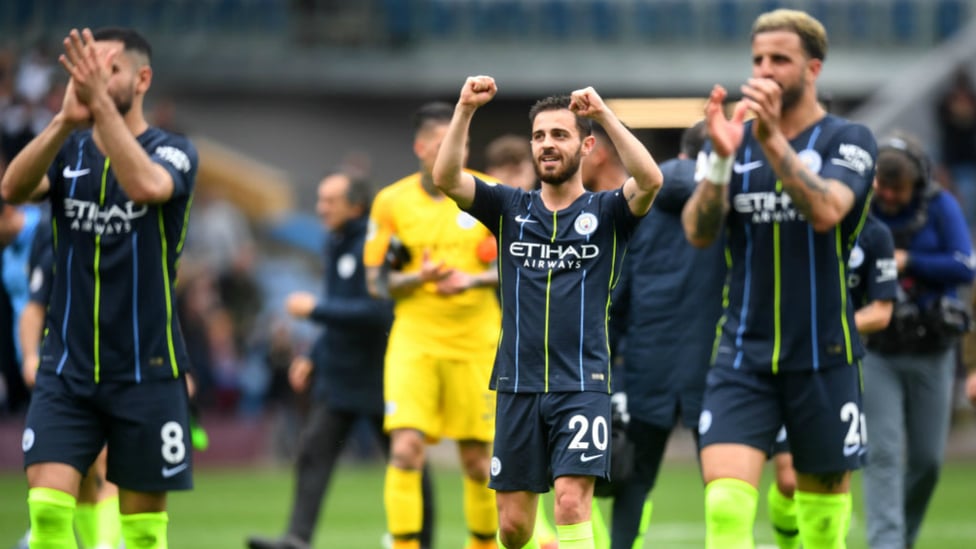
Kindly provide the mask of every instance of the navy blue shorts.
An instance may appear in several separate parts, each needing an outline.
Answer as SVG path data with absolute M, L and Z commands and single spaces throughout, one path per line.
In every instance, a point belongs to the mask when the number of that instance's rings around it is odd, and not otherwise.
M 611 454 L 611 407 L 609 394 L 596 392 L 516 393 L 498 392 L 497 396 L 496 425 L 489 488 L 501 491 L 529 491 L 539 493 L 548 492 L 554 479 L 564 475 L 589 476 L 608 479 Z
M 745 444 L 766 453 L 773 451 L 777 433 L 785 425 L 796 471 L 803 473 L 830 473 L 860 469 L 866 451 L 863 420 L 861 409 L 861 391 L 859 366 L 842 365 L 811 371 L 788 371 L 777 374 L 740 370 L 718 366 L 712 368 L 707 376 L 703 410 L 698 424 L 702 447 L 718 443 Z
M 84 475 L 104 445 L 108 444 L 107 479 L 125 489 L 143 492 L 159 492 L 192 488 L 192 447 L 190 441 L 188 396 L 184 378 L 140 383 L 103 382 L 86 388 L 49 372 L 40 371 L 28 411 L 22 442 L 26 467 L 37 463 L 52 462 L 68 464 Z
M 776 437 L 769 451 L 768 456 L 770 459 L 781 453 L 790 453 L 790 447 L 785 426 L 782 426 L 777 432 Z

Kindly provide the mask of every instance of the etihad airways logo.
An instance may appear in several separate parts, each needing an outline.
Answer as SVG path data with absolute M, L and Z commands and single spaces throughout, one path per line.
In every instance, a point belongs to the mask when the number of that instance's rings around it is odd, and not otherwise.
M 600 251 L 599 246 L 594 244 L 570 245 L 555 245 L 517 241 L 509 244 L 509 253 L 512 257 L 521 259 L 523 268 L 563 270 L 581 269 L 583 260 L 599 257 Z
M 757 192 L 755 193 L 743 193 L 735 195 L 733 199 L 733 207 L 735 211 L 742 214 L 751 215 L 752 224 L 777 223 L 804 220 L 803 216 L 793 207 L 792 200 L 788 194 L 769 192 Z
M 65 216 L 70 220 L 70 230 L 106 235 L 131 233 L 133 221 L 145 215 L 148 211 L 148 205 L 138 205 L 129 200 L 123 205 L 114 204 L 102 207 L 94 202 L 65 198 L 64 203 Z

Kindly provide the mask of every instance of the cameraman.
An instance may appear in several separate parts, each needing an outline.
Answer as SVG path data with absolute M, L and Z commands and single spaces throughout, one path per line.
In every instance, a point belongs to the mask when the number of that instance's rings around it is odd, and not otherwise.
M 957 286 L 970 284 L 975 276 L 970 235 L 960 207 L 952 196 L 937 186 L 929 177 L 929 161 L 920 145 L 908 134 L 897 134 L 879 143 L 872 212 L 892 231 L 899 287 L 894 312 L 888 328 L 868 337 L 864 368 L 863 408 L 870 447 L 863 477 L 869 546 L 873 549 L 900 549 L 913 546 L 939 475 L 949 427 L 951 395 L 959 336 L 970 327 L 967 309 L 957 297 Z

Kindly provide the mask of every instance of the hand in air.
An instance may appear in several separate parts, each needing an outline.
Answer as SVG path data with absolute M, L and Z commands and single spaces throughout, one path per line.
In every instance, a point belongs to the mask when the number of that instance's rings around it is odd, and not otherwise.
M 84 104 L 79 99 L 76 92 L 73 79 L 69 79 L 64 92 L 64 97 L 62 102 L 61 113 L 65 121 L 69 123 L 72 127 L 76 127 L 90 125 L 94 119 L 91 110 Z
M 73 88 L 75 97 L 82 105 L 90 106 L 94 98 L 108 93 L 108 81 L 112 71 L 112 65 L 116 56 L 121 50 L 121 46 L 114 43 L 103 43 L 100 47 L 96 42 L 91 31 L 86 28 L 81 33 L 76 29 L 72 29 L 68 36 L 63 40 L 64 53 L 59 56 L 59 61 L 71 77 L 69 88 Z
M 726 119 L 723 107 L 723 103 L 728 94 L 721 85 L 715 85 L 712 90 L 705 106 L 705 114 L 706 122 L 713 149 L 718 156 L 727 157 L 733 155 L 742 141 L 744 130 L 744 120 L 748 107 L 744 101 L 740 101 L 735 107 L 731 119 Z
M 492 100 L 497 92 L 497 87 L 493 78 L 489 76 L 480 75 L 478 76 L 472 76 L 467 78 L 462 88 L 459 100 L 460 104 L 476 108 L 480 107 Z
M 753 126 L 753 134 L 758 140 L 764 141 L 778 129 L 782 108 L 782 88 L 777 82 L 769 78 L 751 78 L 740 88 L 744 96 L 742 101 L 755 116 L 756 120 Z
M 588 87 L 571 92 L 569 109 L 575 113 L 586 118 L 597 119 L 603 114 L 607 113 L 608 109 L 605 103 L 593 87 Z

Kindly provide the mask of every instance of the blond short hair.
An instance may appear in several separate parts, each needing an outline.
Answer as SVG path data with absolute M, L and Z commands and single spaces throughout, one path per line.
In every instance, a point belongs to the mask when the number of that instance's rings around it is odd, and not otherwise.
M 789 9 L 777 9 L 760 15 L 755 21 L 752 28 L 752 38 L 761 33 L 776 31 L 788 31 L 797 34 L 800 38 L 805 52 L 810 58 L 824 60 L 828 49 L 827 33 L 822 23 L 807 13 L 802 11 Z

